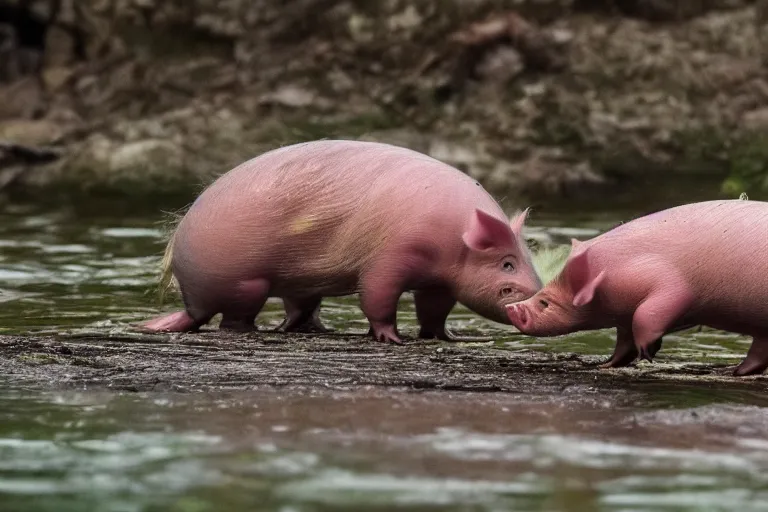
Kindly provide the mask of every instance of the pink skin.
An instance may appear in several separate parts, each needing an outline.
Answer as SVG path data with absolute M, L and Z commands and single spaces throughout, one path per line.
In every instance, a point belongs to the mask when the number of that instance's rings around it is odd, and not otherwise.
M 522 237 L 526 211 L 509 221 L 497 202 L 474 180 L 458 170 L 425 155 L 407 149 L 379 143 L 346 141 L 316 141 L 277 149 L 250 160 L 222 176 L 200 195 L 181 221 L 174 236 L 172 267 L 187 309 L 144 323 L 144 331 L 194 331 L 218 313 L 223 313 L 221 329 L 253 330 L 255 318 L 269 296 L 283 298 L 287 315 L 281 329 L 291 331 L 309 327 L 325 331 L 318 317 L 321 298 L 359 293 L 362 308 L 376 340 L 400 343 L 396 322 L 397 301 L 404 291 L 413 290 L 421 338 L 452 339 L 444 324 L 457 300 L 481 315 L 501 323 L 509 323 L 504 305 L 531 297 L 542 286 Z
M 649 361 L 660 347 L 663 335 L 683 328 L 702 325 L 752 336 L 753 341 L 745 359 L 734 371 L 735 375 L 760 374 L 768 367 L 768 213 L 768 202 L 732 200 L 695 203 L 677 207 L 634 220 L 586 242 L 573 241 L 571 254 L 561 274 L 531 298 L 507 307 L 509 319 L 522 333 L 537 336 L 555 336 L 582 330 L 617 327 L 617 344 L 613 355 L 602 367 L 615 367 L 628 365 L 639 355 Z

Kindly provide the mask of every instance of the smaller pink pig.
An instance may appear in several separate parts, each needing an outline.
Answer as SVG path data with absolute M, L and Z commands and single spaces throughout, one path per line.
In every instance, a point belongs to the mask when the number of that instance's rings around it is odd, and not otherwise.
M 583 330 L 617 327 L 617 343 L 613 355 L 602 367 L 627 366 L 638 356 L 649 361 L 660 348 L 662 335 L 691 326 L 702 325 L 752 336 L 753 341 L 745 359 L 733 372 L 738 376 L 762 373 L 768 366 L 768 203 L 742 200 L 718 200 L 684 205 L 659 212 L 628 222 L 586 242 L 572 241 L 571 253 L 561 273 L 550 283 L 532 297 L 524 301 L 506 306 L 509 319 L 524 334 L 539 336 L 555 336 Z

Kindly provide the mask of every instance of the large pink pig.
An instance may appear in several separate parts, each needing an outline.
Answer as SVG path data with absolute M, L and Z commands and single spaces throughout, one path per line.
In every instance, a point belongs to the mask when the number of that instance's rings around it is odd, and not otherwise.
M 219 313 L 223 313 L 221 329 L 253 330 L 254 321 L 268 297 L 282 297 L 287 315 L 282 327 L 286 332 L 313 326 L 325 331 L 317 315 L 323 297 L 360 293 L 361 306 L 376 340 L 401 343 L 396 326 L 396 310 L 399 297 L 406 290 L 413 290 L 421 337 L 451 339 L 444 323 L 457 300 L 482 316 L 508 324 L 504 305 L 529 297 L 542 287 L 522 235 L 525 211 L 510 221 L 495 200 L 476 181 L 456 169 L 423 154 L 383 143 L 327 140 L 297 144 L 268 152 L 239 166 L 219 178 L 200 195 L 178 225 L 166 252 L 166 260 L 179 286 L 186 309 L 142 324 L 143 329 L 157 331 L 193 331 Z
M 617 345 L 611 358 L 602 366 L 615 367 L 628 365 L 639 355 L 649 361 L 660 347 L 663 334 L 693 325 L 702 325 L 752 336 L 753 341 L 746 357 L 734 371 L 735 376 L 762 373 L 768 366 L 768 203 L 742 200 L 721 200 L 689 204 L 662 211 L 631 221 L 586 242 L 573 241 L 571 253 L 561 273 L 549 284 L 528 300 L 507 306 L 509 319 L 522 333 L 538 336 L 554 336 L 581 330 L 617 327 Z

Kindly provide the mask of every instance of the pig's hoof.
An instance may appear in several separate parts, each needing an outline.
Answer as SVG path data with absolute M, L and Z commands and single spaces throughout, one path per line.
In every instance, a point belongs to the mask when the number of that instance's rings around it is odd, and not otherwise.
M 648 347 L 642 347 L 639 351 L 639 360 L 645 360 L 649 362 L 653 362 L 653 356 Z
M 436 339 L 444 341 L 457 341 L 456 337 L 446 329 L 435 330 L 431 329 L 427 329 L 422 327 L 419 332 L 418 337 L 420 339 Z
M 734 369 L 733 374 L 735 376 L 742 376 L 757 375 L 762 374 L 765 369 L 765 366 L 761 364 L 757 364 L 748 360 L 745 360 L 741 363 Z
M 387 335 L 381 335 L 376 338 L 378 342 L 385 343 L 389 343 L 399 345 L 404 345 L 403 341 L 398 337 L 397 336 Z
M 329 333 L 334 332 L 334 330 L 323 325 L 319 319 L 312 319 L 301 322 L 295 321 L 287 317 L 280 326 L 276 330 L 276 331 L 288 333 L 290 332 L 297 333 Z
M 244 333 L 255 332 L 259 330 L 255 325 L 239 324 L 229 324 L 227 325 L 220 325 L 218 330 L 231 332 L 236 333 Z
M 193 319 L 184 311 L 180 311 L 144 322 L 138 325 L 133 326 L 133 330 L 146 333 L 171 332 L 193 332 L 198 330 L 200 324 Z
M 446 329 L 438 331 L 430 330 L 422 328 L 419 333 L 418 338 L 421 339 L 434 339 L 451 342 L 485 342 L 492 341 L 493 338 L 489 337 L 475 336 L 457 336 Z
M 256 331 L 257 329 L 254 323 L 256 317 L 246 318 L 229 318 L 225 315 L 219 325 L 219 330 L 240 333 L 244 333 Z
M 631 364 L 637 356 L 637 352 L 634 349 L 623 352 L 619 351 L 615 352 L 610 359 L 598 365 L 598 368 L 604 369 L 625 367 Z
M 602 369 L 621 368 L 629 366 L 634 359 L 628 361 L 618 360 L 614 360 L 613 358 L 603 363 L 597 365 L 598 368 Z
M 390 343 L 400 345 L 404 344 L 398 335 L 393 327 L 389 327 L 381 329 L 374 329 L 373 335 L 375 340 L 382 343 Z
M 288 328 L 288 327 L 280 326 L 277 330 L 282 332 L 289 333 L 318 333 L 322 334 L 334 332 L 334 329 L 328 328 L 318 323 L 306 323 Z

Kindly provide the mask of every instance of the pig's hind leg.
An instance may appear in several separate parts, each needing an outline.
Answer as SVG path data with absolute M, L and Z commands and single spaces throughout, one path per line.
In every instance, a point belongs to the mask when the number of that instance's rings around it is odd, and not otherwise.
M 183 302 L 186 310 L 176 312 L 152 319 L 138 325 L 135 329 L 145 332 L 196 332 L 202 326 L 208 323 L 217 312 L 208 308 L 206 304 L 199 303 L 193 295 L 185 292 L 184 287 L 182 287 L 181 292 Z
M 222 313 L 222 320 L 219 327 L 222 330 L 245 332 L 256 330 L 255 319 L 267 301 L 269 290 L 269 282 L 265 279 L 254 279 L 238 283 L 233 296 L 226 301 L 220 309 Z
M 319 317 L 319 313 L 322 300 L 321 296 L 316 297 L 298 298 L 283 297 L 284 306 L 286 314 L 285 320 L 277 329 L 286 332 L 318 332 L 325 333 L 333 331 L 324 326 Z
M 759 374 L 763 373 L 768 366 L 768 336 L 755 336 L 749 349 L 746 357 L 736 368 L 733 373 L 736 376 L 743 376 Z

